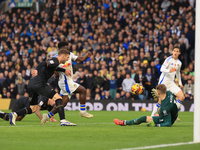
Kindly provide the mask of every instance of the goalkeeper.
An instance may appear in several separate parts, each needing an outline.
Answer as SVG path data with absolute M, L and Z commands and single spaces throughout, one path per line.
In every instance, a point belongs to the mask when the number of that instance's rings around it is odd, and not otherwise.
M 137 125 L 143 123 L 147 123 L 147 126 L 165 127 L 169 127 L 173 125 L 174 122 L 178 116 L 178 108 L 177 108 L 175 96 L 169 91 L 166 91 L 166 87 L 164 84 L 160 84 L 156 86 L 156 91 L 158 96 L 161 100 L 161 106 L 159 110 L 158 109 L 159 115 L 160 116 L 143 116 L 139 118 L 128 121 L 124 120 L 114 119 L 115 124 L 123 126 L 128 125 Z

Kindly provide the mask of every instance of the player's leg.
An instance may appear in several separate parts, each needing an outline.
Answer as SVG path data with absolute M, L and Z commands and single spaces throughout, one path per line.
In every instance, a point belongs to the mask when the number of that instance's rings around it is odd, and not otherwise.
M 16 119 L 16 121 L 20 121 L 25 117 L 23 116 L 18 116 Z
M 176 104 L 177 104 L 178 109 L 180 109 L 181 106 L 183 101 L 184 101 L 185 97 L 182 90 L 180 90 L 176 95 L 176 96 L 178 99 Z
M 10 124 L 12 125 L 16 125 L 15 122 L 17 119 L 19 117 L 18 121 L 19 120 L 21 119 L 19 118 L 23 119 L 20 117 L 18 116 L 25 116 L 27 114 L 32 114 L 32 108 L 31 110 L 30 105 L 29 107 L 25 107 L 21 109 L 16 109 L 14 108 L 12 113 L 9 114 Z M 31 100 L 30 104 L 31 103 L 36 105 L 37 104 L 37 100 L 38 94 L 33 91 L 32 90 L 28 88 L 29 92 L 29 99 Z
M 28 108 L 25 107 L 25 108 L 18 110 L 20 111 L 13 112 L 9 114 L 10 124 L 12 125 L 16 125 L 15 122 L 18 117 L 19 116 L 23 116 L 27 114 L 32 114 L 32 109 L 30 107 Z
M 55 101 L 56 105 L 56 109 L 58 113 L 60 118 L 60 122 L 61 126 L 75 126 L 76 124 L 70 122 L 65 120 L 65 116 L 63 104 L 62 97 L 53 89 L 48 85 L 46 84 L 43 90 L 39 92 L 41 93 L 38 93 L 44 96 L 48 97 L 53 100 Z M 46 114 L 43 114 L 43 119 L 41 121 L 42 126 L 49 118 L 50 117 Z
M 9 121 L 9 113 L 5 113 L 1 111 L 0 112 L 0 118 L 5 119 L 3 120 Z
M 68 95 L 64 95 L 60 97 L 62 97 L 63 105 L 64 108 L 67 104 L 69 100 L 69 99 Z M 48 115 L 49 115 L 50 118 L 56 114 L 57 112 L 56 106 L 55 105 L 51 111 L 50 111 Z
M 88 118 L 92 118 L 94 116 L 91 114 L 87 113 L 86 108 L 86 90 L 83 86 L 79 85 L 77 89 L 76 88 L 75 92 L 79 93 L 80 108 L 80 113 L 79 114 L 80 116 Z
M 138 125 L 142 123 L 145 123 L 151 119 L 149 118 L 153 118 L 150 116 L 142 116 L 142 117 L 130 120 L 129 121 L 125 120 L 114 119 L 115 124 L 118 125 L 124 126 L 129 125 Z

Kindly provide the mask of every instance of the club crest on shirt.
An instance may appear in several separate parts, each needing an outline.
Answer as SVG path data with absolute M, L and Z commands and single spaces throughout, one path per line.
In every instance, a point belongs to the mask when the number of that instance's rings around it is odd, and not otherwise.
M 77 87 L 76 83 L 75 85 L 74 83 L 74 87 Z
M 179 67 L 179 64 L 176 65 Z
M 48 61 L 51 63 L 49 64 L 54 64 L 54 61 L 52 60 Z

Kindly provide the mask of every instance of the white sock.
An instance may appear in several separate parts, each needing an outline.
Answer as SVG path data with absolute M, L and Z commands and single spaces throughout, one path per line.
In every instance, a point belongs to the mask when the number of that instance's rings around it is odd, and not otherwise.
M 178 109 L 180 109 L 181 105 L 182 105 L 182 101 L 179 99 L 178 99 L 176 104 Z
M 158 108 L 159 108 L 161 104 L 158 103 L 154 106 L 151 116 L 156 116 L 154 115 L 158 112 Z

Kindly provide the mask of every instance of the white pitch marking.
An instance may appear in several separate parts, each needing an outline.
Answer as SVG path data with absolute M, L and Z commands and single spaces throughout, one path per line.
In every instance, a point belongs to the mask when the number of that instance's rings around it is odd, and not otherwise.
M 27 127 L 38 126 L 42 126 L 40 127 L 44 126 L 60 126 L 60 124 L 53 124 L 49 125 L 51 124 L 47 125 L 49 124 L 47 123 L 44 125 L 22 125 L 10 126 L 12 125 L 8 126 L 0 126 L 0 128 L 9 127 Z M 76 125 L 84 125 L 97 124 L 115 124 L 113 123 L 81 123 Z
M 114 150 L 135 150 L 146 149 L 150 149 L 163 147 L 176 146 L 182 145 L 195 144 L 195 142 L 183 142 L 185 143 L 180 143 L 166 144 L 157 145 L 149 146 L 140 147 L 130 148 L 116 149 Z

